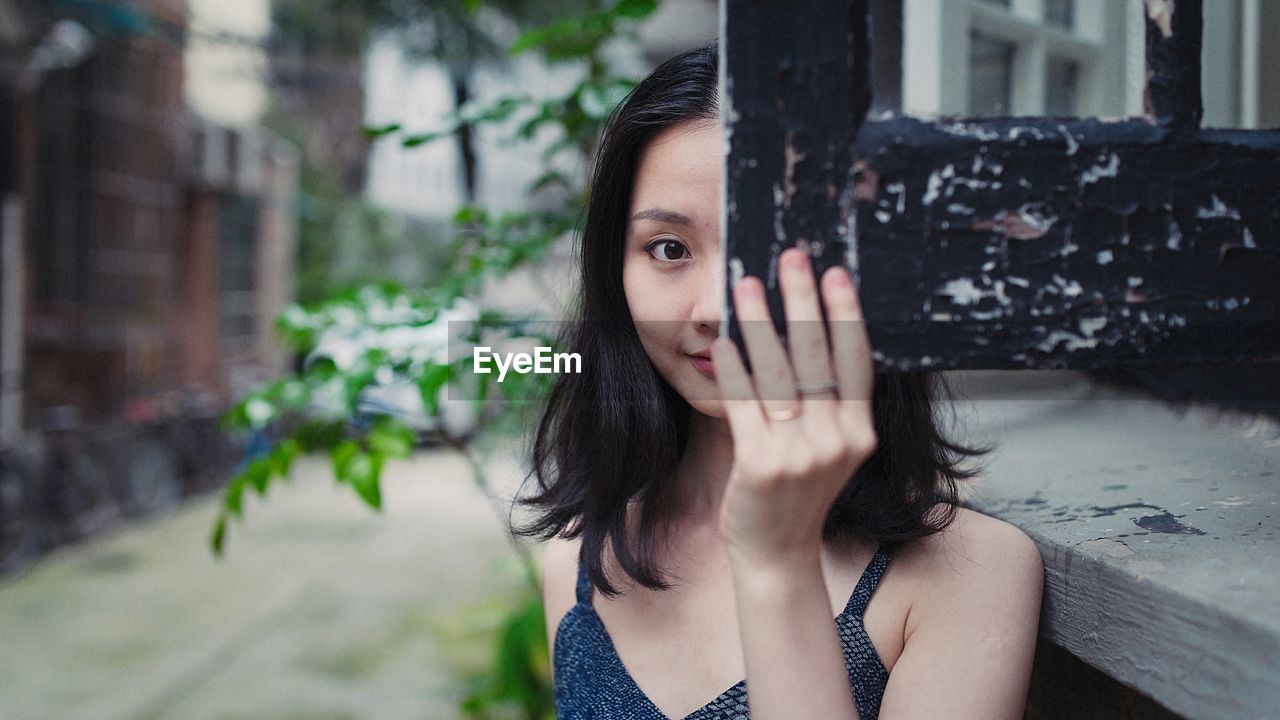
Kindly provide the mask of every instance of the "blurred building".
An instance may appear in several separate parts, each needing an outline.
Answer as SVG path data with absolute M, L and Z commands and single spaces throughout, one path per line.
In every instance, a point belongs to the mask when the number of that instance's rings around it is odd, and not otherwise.
M 410 131 L 431 129 L 455 102 L 448 76 L 440 66 L 409 60 L 395 44 L 376 42 L 360 68 L 295 68 L 285 47 L 268 60 L 263 48 L 270 25 L 270 0 L 0 0 L 0 389 L 0 433 L 10 438 L 48 407 L 74 405 L 90 416 L 111 417 L 188 387 L 225 399 L 285 367 L 286 359 L 272 336 L 271 319 L 294 294 L 296 151 L 261 128 L 269 75 L 285 80 L 275 99 L 284 112 L 329 117 L 308 134 L 306 152 L 332 155 L 344 170 L 342 186 L 409 214 L 443 221 L 467 196 L 463 157 L 447 142 L 408 150 L 389 140 L 370 146 L 352 127 L 400 122 Z M 874 0 L 876 112 L 916 115 L 1134 115 L 1142 112 L 1144 12 L 1137 0 Z M 1219 0 L 1205 4 L 1205 125 L 1251 127 L 1280 125 L 1280 80 L 1262 70 L 1279 65 L 1280 2 Z M 660 61 L 718 36 L 718 3 L 714 0 L 666 0 L 639 32 L 639 44 L 620 39 L 609 51 L 616 68 L 638 78 Z M 502 143 L 509 131 L 487 125 L 476 129 L 475 202 L 499 212 L 538 204 L 524 192 L 545 168 L 527 145 L 514 152 Z M 579 68 L 547 65 L 531 52 L 507 65 L 478 68 L 470 80 L 476 96 L 490 99 L 509 94 L 553 95 L 572 86 Z M 554 260 L 493 288 L 492 297 L 519 309 L 544 300 L 552 289 L 566 301 L 574 278 L 567 237 Z M 493 33 L 514 39 L 515 29 L 494 18 Z M 569 162 L 561 170 L 580 179 L 587 168 Z M 533 150 L 545 149 L 557 138 L 543 137 Z
M 287 362 L 273 340 L 271 321 L 291 295 L 293 243 L 292 196 L 296 182 L 292 150 L 257 125 L 266 90 L 259 69 L 267 25 L 244 16 L 266 17 L 267 0 L 228 3 L 175 0 L 44 0 L 0 0 L 0 190 L 4 197 L 3 333 L 5 433 L 37 428 L 46 408 L 73 406 L 91 422 L 143 421 L 168 411 L 185 392 L 221 405 L 250 381 L 279 373 Z
M 296 249 L 294 198 L 297 185 L 298 150 L 265 129 L 260 123 L 268 105 L 268 57 L 263 45 L 270 32 L 270 0 L 186 0 L 190 26 L 185 45 L 183 90 L 190 120 L 187 192 L 186 268 L 216 268 L 216 272 L 195 272 L 190 280 L 208 285 L 198 289 L 184 282 L 183 323 L 183 380 L 239 396 L 253 384 L 278 375 L 288 367 L 290 358 L 274 333 L 274 319 L 293 298 Z
M 373 144 L 364 191 L 373 202 L 441 224 L 467 201 L 462 157 L 455 145 L 444 141 L 406 149 L 390 138 Z M 374 44 L 365 63 L 366 124 L 375 127 L 400 122 L 409 133 L 438 129 L 442 117 L 453 107 L 453 89 L 445 66 L 413 58 L 391 38 Z M 476 183 L 473 202 L 495 213 L 560 206 L 563 196 L 556 187 L 530 197 L 527 190 L 548 168 L 541 157 L 559 138 L 547 130 L 531 141 L 511 143 L 521 117 L 502 125 L 482 124 L 474 129 Z M 639 78 L 668 57 L 714 40 L 718 30 L 718 0 L 663 0 L 656 12 L 638 28 L 640 43 L 617 37 L 603 51 L 615 72 Z M 486 289 L 485 304 L 514 312 L 535 312 L 552 319 L 560 318 L 576 286 L 570 236 L 557 243 L 548 262 L 521 270 Z M 474 97 L 485 103 L 507 96 L 528 95 L 538 99 L 566 96 L 585 74 L 585 62 L 547 64 L 537 52 L 529 52 L 502 64 L 480 65 L 469 78 Z M 553 167 L 581 184 L 587 169 L 567 151 L 556 156 Z M 511 21 L 495 14 L 487 28 L 496 37 L 511 44 L 520 32 Z
M 902 49 L 901 111 L 909 115 L 1020 115 L 1128 117 L 1142 114 L 1142 95 L 1145 84 L 1145 11 L 1143 2 L 1091 0 L 875 0 L 877 9 L 900 17 Z M 1206 127 L 1262 127 L 1280 125 L 1280 83 L 1261 71 L 1280 62 L 1280 52 L 1268 39 L 1280 30 L 1280 5 L 1262 0 L 1216 0 L 1204 3 L 1203 88 Z
M 886 112 L 924 117 L 1026 115 L 1123 117 L 1141 115 L 1145 73 L 1144 9 L 1140 0 L 873 0 L 875 67 L 873 116 Z M 1280 3 L 1257 0 L 1217 0 L 1205 3 L 1204 106 L 1206 127 L 1260 127 L 1280 125 L 1280 79 L 1261 70 L 1280 65 L 1280 44 L 1267 41 L 1280 32 Z M 392 141 L 377 142 L 370 155 L 366 191 L 371 200 L 416 215 L 445 219 L 464 202 L 462 159 L 448 142 L 407 149 Z M 366 123 L 375 126 L 398 122 L 411 131 L 430 130 L 453 105 L 447 73 L 440 65 L 408 60 L 401 48 L 388 40 L 375 45 L 366 62 Z M 657 13 L 639 28 L 639 44 L 620 42 L 611 48 L 615 68 L 639 77 L 665 59 L 718 37 L 717 0 L 664 0 Z M 537 204 L 524 192 L 544 169 L 537 157 L 555 138 L 545 137 L 515 153 L 502 144 L 510 130 L 487 125 L 476 129 L 477 204 L 503 212 Z M 478 69 L 473 79 L 477 97 L 489 99 L 524 93 L 543 98 L 565 93 L 581 75 L 579 67 L 545 64 L 533 53 L 515 59 L 509 66 Z M 542 305 L 547 288 L 572 291 L 567 242 L 555 262 L 513 278 L 491 293 L 494 302 L 527 309 L 530 302 Z M 557 168 L 581 180 L 584 167 Z M 495 25 L 495 33 L 515 32 Z

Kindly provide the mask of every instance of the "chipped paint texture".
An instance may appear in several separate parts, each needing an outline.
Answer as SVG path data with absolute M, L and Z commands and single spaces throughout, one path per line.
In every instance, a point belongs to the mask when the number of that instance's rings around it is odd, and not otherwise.
M 857 144 L 859 173 L 865 179 L 856 194 L 861 218 L 860 256 L 864 271 L 862 302 L 869 316 L 897 320 L 869 326 L 873 344 L 883 350 L 884 364 L 904 369 L 940 365 L 953 368 L 1040 367 L 1094 367 L 1133 357 L 1195 359 L 1280 350 L 1278 333 L 1260 331 L 1280 310 L 1280 134 L 1243 131 L 1201 131 L 1194 143 L 1142 121 L 1017 119 L 929 124 L 905 118 L 865 124 Z
M 1155 26 L 1164 38 L 1170 38 L 1173 33 L 1172 25 L 1174 10 L 1174 0 L 1146 0 L 1147 17 Z
M 976 385 L 963 374 L 956 382 L 973 401 L 957 421 L 1000 440 L 1000 451 L 990 461 L 965 505 L 1020 527 L 1035 541 L 1046 568 L 1041 636 L 1116 679 L 1156 699 L 1183 718 L 1280 718 L 1280 618 L 1275 610 L 1280 591 L 1280 483 L 1275 482 L 1277 448 L 1265 444 L 1280 440 L 1280 425 L 1225 421 L 1220 410 L 1169 406 L 1157 400 L 1137 399 L 1120 390 L 1101 389 L 1083 373 L 989 373 L 986 385 Z M 1063 717 L 1122 717 L 1123 713 L 1089 713 L 1073 701 Z M 1133 717 L 1165 717 L 1137 712 Z
M 845 8 L 854 23 L 831 22 L 831 4 L 727 0 L 724 54 L 734 115 L 729 119 L 726 187 L 733 209 L 726 222 L 727 256 L 737 259 L 737 273 L 765 278 L 774 325 L 785 335 L 776 259 L 785 248 L 802 245 L 814 256 L 816 272 L 843 263 L 855 273 L 877 364 L 881 369 L 1046 367 L 1097 367 L 1132 361 L 1228 361 L 1280 353 L 1280 152 L 1280 131 L 1199 130 L 1200 1 L 1164 0 L 1147 4 L 1147 119 L 944 119 L 935 123 L 891 116 L 864 122 L 869 86 L 865 1 L 855 0 Z M 743 346 L 732 322 L 729 334 Z
M 1104 555 L 1108 557 L 1119 558 L 1126 557 L 1134 554 L 1136 552 L 1122 541 L 1106 538 L 1100 538 L 1081 542 L 1078 546 L 1083 550 L 1093 554 Z
M 874 172 L 858 174 L 853 164 L 853 141 L 870 104 L 869 62 L 854 59 L 869 57 L 868 1 L 850 0 L 842 9 L 843 22 L 831 22 L 831 3 L 762 3 L 745 0 L 727 0 L 722 51 L 725 81 L 735 115 L 726 118 L 728 147 L 725 187 L 736 208 L 725 224 L 726 256 L 736 258 L 741 274 L 761 277 L 765 282 L 770 309 L 779 333 L 785 335 L 784 315 L 777 280 L 777 257 L 788 247 L 803 246 L 812 254 L 818 274 L 831 265 L 849 265 L 857 279 L 856 229 L 867 220 L 857 218 L 858 197 L 879 197 L 884 192 Z M 890 213 L 907 205 L 907 199 L 887 195 Z M 746 354 L 736 322 L 729 321 L 729 334 Z M 769 27 L 767 42 L 758 29 Z
M 1199 128 L 1203 115 L 1201 92 L 1201 61 L 1203 21 L 1202 0 L 1146 0 L 1146 48 L 1147 82 L 1144 94 L 1144 111 L 1148 121 L 1161 127 L 1189 132 Z
M 1079 177 L 1079 183 L 1081 187 L 1095 183 L 1104 178 L 1116 178 L 1119 174 L 1120 157 L 1114 152 L 1107 155 L 1105 164 L 1100 163 L 1086 169 Z

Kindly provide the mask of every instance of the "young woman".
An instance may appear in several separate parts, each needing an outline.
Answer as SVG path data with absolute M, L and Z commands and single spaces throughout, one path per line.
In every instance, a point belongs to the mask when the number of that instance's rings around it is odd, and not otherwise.
M 778 272 L 788 324 L 787 343 L 780 340 L 770 324 L 760 279 L 746 276 L 733 289 L 753 374 L 728 339 L 718 336 L 724 259 L 718 235 L 722 148 L 717 101 L 717 48 L 714 44 L 671 59 L 646 78 L 614 112 L 600 144 L 581 243 L 582 303 L 560 340 L 584 358 L 582 373 L 559 377 L 532 441 L 532 468 L 539 490 L 524 500 L 536 513 L 519 534 L 547 538 L 544 567 L 546 620 L 553 653 L 558 718 L 579 718 L 883 718 L 1015 719 L 1023 714 L 1037 632 L 1043 573 L 1037 548 L 1019 528 L 958 506 L 955 483 L 977 473 L 958 462 L 983 451 L 948 442 L 937 428 L 932 405 L 933 375 L 874 373 L 856 289 L 842 267 L 815 278 L 807 253 L 794 247 L 781 254 Z

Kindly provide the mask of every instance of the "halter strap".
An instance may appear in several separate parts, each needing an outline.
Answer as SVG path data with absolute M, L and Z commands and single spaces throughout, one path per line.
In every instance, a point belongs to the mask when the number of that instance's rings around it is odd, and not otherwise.
M 864 614 L 871 597 L 886 569 L 892 554 L 881 544 L 861 576 L 843 612 L 861 618 Z M 583 565 L 579 562 L 575 591 L 577 602 L 581 604 L 589 604 L 593 592 L 593 588 Z
M 576 586 L 576 595 L 578 603 L 583 604 L 590 603 L 591 594 L 593 589 L 586 573 L 583 565 L 579 562 Z
M 863 616 L 870 599 L 880 580 L 886 568 L 891 557 L 891 553 L 886 551 L 883 542 L 878 548 L 859 580 L 846 606 L 844 613 L 859 618 Z

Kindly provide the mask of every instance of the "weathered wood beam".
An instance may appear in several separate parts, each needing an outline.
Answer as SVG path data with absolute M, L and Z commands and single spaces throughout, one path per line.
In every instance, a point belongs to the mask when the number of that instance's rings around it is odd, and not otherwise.
M 765 278 L 776 327 L 785 332 L 776 269 L 778 254 L 788 246 L 808 247 L 819 272 L 837 262 L 850 267 L 857 279 L 880 369 L 1085 368 L 1136 362 L 1226 361 L 1280 355 L 1280 131 L 1198 130 L 1199 3 L 1182 0 L 1148 16 L 1157 37 L 1150 90 L 1158 122 L 1022 119 L 926 123 L 907 118 L 863 124 L 869 86 L 867 3 L 844 0 L 791 4 L 754 0 L 728 0 L 722 55 L 728 144 L 725 227 L 729 288 L 743 273 Z M 730 304 L 728 333 L 741 342 Z
M 1273 443 L 1280 439 L 1280 426 L 1202 408 L 1179 407 L 1097 387 L 1082 372 L 958 373 L 950 378 L 963 396 L 974 400 L 957 405 L 958 422 L 976 442 L 999 441 L 999 452 L 984 459 L 982 476 L 961 486 L 965 506 L 1019 526 L 1037 543 L 1046 570 L 1040 636 L 1188 719 L 1205 720 L 1280 719 L 1280 559 L 1276 509 L 1280 502 Z M 1160 715 L 1103 713 L 1092 686 L 1073 686 L 1069 675 L 1041 679 L 1067 704 L 1062 710 L 1034 717 L 1154 719 Z
M 798 4 L 773 0 L 727 0 L 721 4 L 723 36 L 720 59 L 725 105 L 721 112 L 728 148 L 723 226 L 729 259 L 728 288 L 743 275 L 761 276 L 776 291 L 777 257 L 788 246 L 809 247 L 818 264 L 856 263 L 853 238 L 854 199 L 849 177 L 854 140 L 871 102 L 870 49 L 867 0 L 817 0 Z M 779 293 L 769 292 L 772 313 L 781 332 L 783 312 Z M 742 348 L 740 329 L 732 321 L 727 330 Z
M 1199 131 L 1187 136 L 1140 121 L 1026 119 L 927 124 L 909 118 L 867 123 L 859 137 L 855 181 L 861 294 L 878 360 L 894 368 L 1100 367 L 1120 362 L 1224 360 L 1280 354 L 1280 134 L 1233 130 Z

